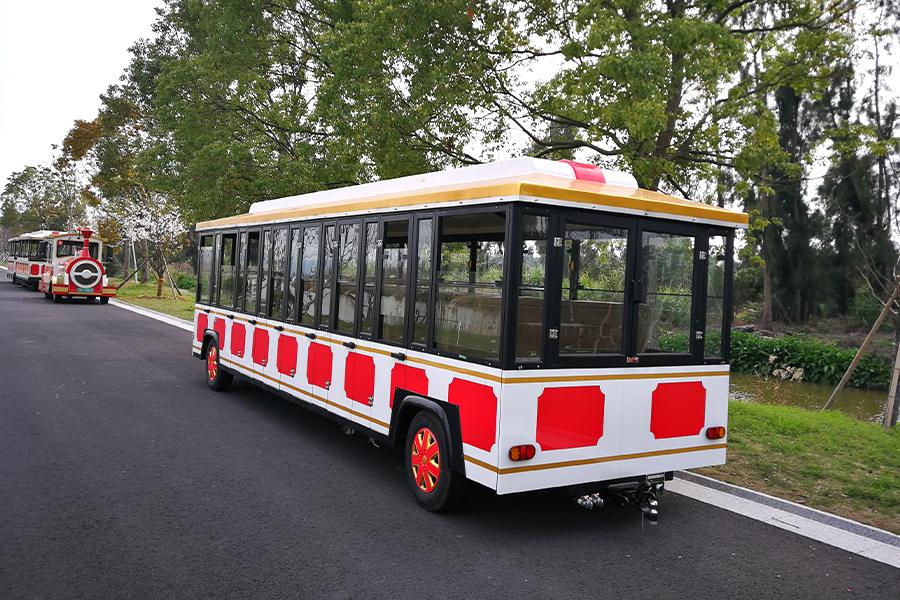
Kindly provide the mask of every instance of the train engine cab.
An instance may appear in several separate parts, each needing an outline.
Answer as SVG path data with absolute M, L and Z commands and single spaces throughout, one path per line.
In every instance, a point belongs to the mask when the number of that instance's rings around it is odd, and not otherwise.
M 93 231 L 89 228 L 79 228 L 76 232 L 51 235 L 48 263 L 44 268 L 38 289 L 44 293 L 46 298 L 59 302 L 63 298 L 84 297 L 88 298 L 99 297 L 101 304 L 105 304 L 116 295 L 115 287 L 109 285 L 105 270 L 101 262 L 103 238 L 94 237 L 92 241 Z

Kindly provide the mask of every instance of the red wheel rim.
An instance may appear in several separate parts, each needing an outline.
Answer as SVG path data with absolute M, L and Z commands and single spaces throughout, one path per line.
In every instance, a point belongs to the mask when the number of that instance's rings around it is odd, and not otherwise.
M 422 428 L 416 433 L 413 443 L 410 461 L 413 473 L 417 485 L 423 492 L 430 493 L 436 485 L 440 476 L 440 453 L 437 441 L 432 431 L 427 428 Z
M 208 352 L 207 362 L 208 376 L 210 381 L 215 381 L 217 373 L 217 350 L 215 347 L 211 347 Z

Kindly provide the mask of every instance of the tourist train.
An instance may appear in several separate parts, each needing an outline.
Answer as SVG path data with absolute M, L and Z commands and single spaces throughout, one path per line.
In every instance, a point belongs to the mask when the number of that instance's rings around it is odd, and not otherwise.
M 44 293 L 45 297 L 58 302 L 65 298 L 98 298 L 103 305 L 116 295 L 115 286 L 110 286 L 102 261 L 104 239 L 94 236 L 91 228 L 79 227 L 75 231 L 65 232 L 45 230 L 27 233 L 13 238 L 8 242 L 7 277 L 14 282 Z
M 522 158 L 253 203 L 248 213 L 196 224 L 200 240 L 192 354 L 204 361 L 206 381 L 213 390 L 226 390 L 235 375 L 329 417 L 379 443 L 403 445 L 406 476 L 415 499 L 428 510 L 441 511 L 457 505 L 469 480 L 502 494 L 561 487 L 587 508 L 609 501 L 636 506 L 654 523 L 658 518 L 656 497 L 676 470 L 722 464 L 726 459 L 731 301 L 735 230 L 747 227 L 748 215 L 639 188 L 632 176 L 574 162 Z

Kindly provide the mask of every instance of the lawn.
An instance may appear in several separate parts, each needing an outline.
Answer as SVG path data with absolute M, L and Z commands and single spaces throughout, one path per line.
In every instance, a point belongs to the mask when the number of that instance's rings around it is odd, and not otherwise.
M 815 412 L 794 408 L 730 401 L 727 462 L 724 466 L 696 469 L 698 473 L 733 484 L 799 503 L 900 534 L 900 428 L 885 434 L 883 426 L 856 420 L 837 411 Z
M 129 282 L 117 291 L 116 299 L 129 303 L 192 322 L 194 317 L 194 290 L 181 290 L 183 295 L 173 298 L 172 289 L 164 285 L 161 298 L 156 296 L 157 290 L 156 284 L 137 284 Z

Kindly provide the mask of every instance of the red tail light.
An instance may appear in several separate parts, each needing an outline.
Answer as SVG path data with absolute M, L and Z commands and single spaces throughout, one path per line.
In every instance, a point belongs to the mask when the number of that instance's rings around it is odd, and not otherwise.
M 725 437 L 726 429 L 723 427 L 711 427 L 706 430 L 706 435 L 708 439 L 713 440 L 717 439 L 721 439 Z
M 521 445 L 512 447 L 509 452 L 509 456 L 511 460 L 516 461 L 529 460 L 535 457 L 536 450 L 533 445 Z

